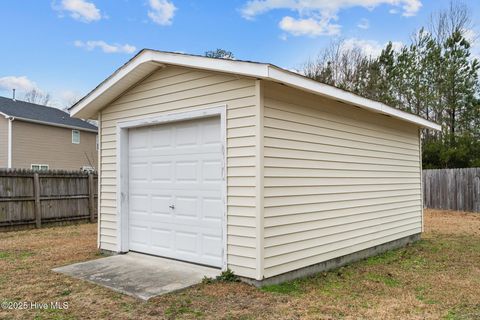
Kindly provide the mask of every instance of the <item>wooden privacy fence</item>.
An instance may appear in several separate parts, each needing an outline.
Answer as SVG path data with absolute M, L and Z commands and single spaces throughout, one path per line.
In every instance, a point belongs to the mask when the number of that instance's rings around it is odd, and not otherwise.
M 88 219 L 92 222 L 96 221 L 97 213 L 97 174 L 90 174 L 77 171 L 53 171 L 35 172 L 31 170 L 16 169 L 10 170 L 0 168 L 0 228 L 31 225 L 41 227 L 42 223 L 47 223 Z
M 476 212 L 480 212 L 480 168 L 463 168 L 461 169 L 445 169 L 423 170 L 423 185 L 424 207 L 430 208 Z

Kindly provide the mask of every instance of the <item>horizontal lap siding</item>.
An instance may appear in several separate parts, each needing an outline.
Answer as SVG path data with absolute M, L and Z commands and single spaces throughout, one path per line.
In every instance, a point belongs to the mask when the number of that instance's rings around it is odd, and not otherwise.
M 167 113 L 183 112 L 227 104 L 227 172 L 228 196 L 227 259 L 230 268 L 240 275 L 253 278 L 255 267 L 255 239 L 254 196 L 255 180 L 254 176 L 255 156 L 254 150 L 255 132 L 254 128 L 255 92 L 255 80 L 235 76 L 176 67 L 168 67 L 156 72 L 128 91 L 102 111 L 101 172 L 101 235 L 100 242 L 103 249 L 116 250 L 116 220 L 116 128 L 117 122 L 157 116 Z
M 274 83 L 267 83 L 265 87 L 264 109 L 264 188 L 265 202 L 264 219 L 265 277 L 269 277 L 338 257 L 413 234 L 421 232 L 422 217 L 418 129 L 414 126 L 385 116 L 369 112 L 337 102 L 328 100 Z

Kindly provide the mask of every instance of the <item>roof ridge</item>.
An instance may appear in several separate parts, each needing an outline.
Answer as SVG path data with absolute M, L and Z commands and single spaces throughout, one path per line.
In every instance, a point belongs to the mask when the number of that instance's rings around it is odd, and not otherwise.
M 239 60 L 221 59 L 181 53 L 175 53 L 150 49 L 143 49 L 115 71 L 69 109 L 71 115 L 75 117 L 87 118 L 93 115 L 106 104 L 110 102 L 119 95 L 121 90 L 130 87 L 161 66 L 170 65 L 200 69 L 209 71 L 229 73 L 283 84 L 300 90 L 359 107 L 367 111 L 380 113 L 433 130 L 441 130 L 441 126 L 433 122 L 385 104 L 381 102 L 366 98 L 355 93 L 316 81 L 305 76 L 277 66 L 270 63 L 261 63 L 250 61 Z M 135 76 L 126 77 L 134 71 Z M 104 94 L 112 89 L 111 95 Z
M 53 106 L 48 106 L 10 98 L 2 96 L 0 96 L 0 112 L 6 116 L 15 118 L 19 120 L 34 122 L 46 125 L 63 126 L 75 129 L 85 130 L 98 131 L 98 127 L 91 123 L 85 120 L 71 117 L 69 112 Z
M 62 111 L 68 114 L 65 110 L 52 106 L 45 105 L 36 103 L 30 102 L 24 100 L 18 99 L 9 98 L 4 96 L 0 96 L 0 98 L 6 99 L 11 101 L 14 102 L 21 102 L 27 104 L 29 104 L 42 107 L 50 108 Z M 68 110 L 68 109 L 69 108 L 65 109 Z

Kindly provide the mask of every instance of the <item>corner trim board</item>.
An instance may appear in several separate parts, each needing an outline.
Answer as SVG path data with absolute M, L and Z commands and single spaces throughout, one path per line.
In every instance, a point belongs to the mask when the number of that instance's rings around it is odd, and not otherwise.
M 101 247 L 101 197 L 100 199 L 101 191 L 101 166 L 102 168 L 101 162 L 102 156 L 101 158 L 102 152 L 101 154 L 102 146 L 102 113 L 100 110 L 98 113 L 98 139 L 97 162 L 97 181 L 98 185 L 97 190 L 98 197 L 97 198 L 97 248 L 100 249 Z
M 255 83 L 256 107 L 255 127 L 256 151 L 256 172 L 255 176 L 256 184 L 255 190 L 256 208 L 256 280 L 262 280 L 264 276 L 264 182 L 264 111 L 263 84 L 263 80 L 256 80 Z
M 14 121 L 14 118 L 10 117 L 8 119 L 8 142 L 7 161 L 7 166 L 9 169 L 12 168 L 12 150 L 13 130 L 12 122 Z

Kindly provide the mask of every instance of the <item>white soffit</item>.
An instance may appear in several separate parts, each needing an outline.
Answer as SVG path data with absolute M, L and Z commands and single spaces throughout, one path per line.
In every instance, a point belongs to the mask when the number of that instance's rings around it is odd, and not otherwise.
M 356 106 L 371 111 L 387 115 L 426 128 L 437 130 L 442 130 L 440 125 L 417 116 L 386 105 L 331 86 L 313 80 L 270 64 L 234 60 L 216 59 L 199 56 L 157 51 L 145 49 L 140 52 L 83 98 L 69 109 L 72 117 L 87 118 L 96 117 L 96 113 L 106 105 L 114 100 L 126 90 L 156 70 L 166 65 L 173 65 L 235 74 L 272 81 L 280 83 L 305 91 Z

